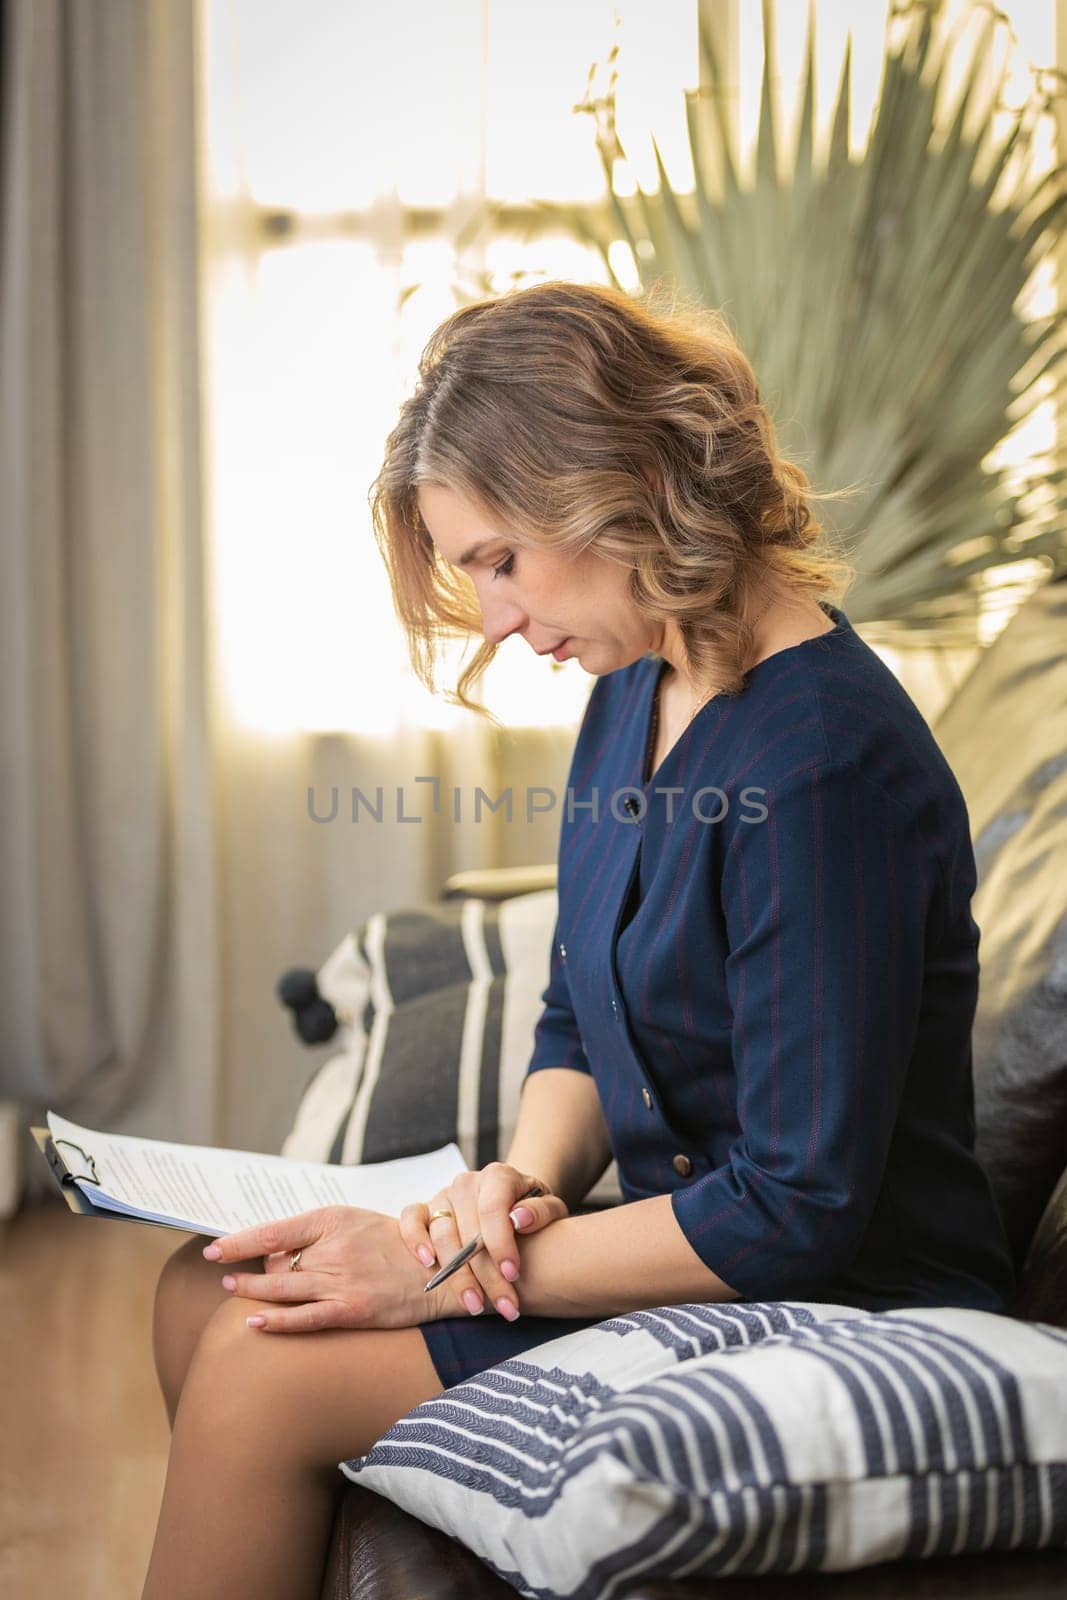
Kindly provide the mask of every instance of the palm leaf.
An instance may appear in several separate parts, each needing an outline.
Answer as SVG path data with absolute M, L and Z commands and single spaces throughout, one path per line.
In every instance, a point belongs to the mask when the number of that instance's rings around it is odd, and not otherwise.
M 607 98 L 598 103 L 598 142 L 612 199 L 609 228 L 571 209 L 569 224 L 607 259 L 618 239 L 632 256 L 641 296 L 664 279 L 726 315 L 754 364 L 784 454 L 802 463 L 818 489 L 859 484 L 852 499 L 818 503 L 829 536 L 847 549 L 858 572 L 848 600 L 850 616 L 888 643 L 916 637 L 941 646 L 974 642 L 984 586 L 994 572 L 1003 580 L 1025 556 L 1035 560 L 1029 582 L 1067 570 L 1066 455 L 1062 446 L 1023 469 L 989 466 L 988 456 L 1040 401 L 1063 401 L 1064 314 L 1026 320 L 1017 307 L 1036 267 L 1056 252 L 1064 236 L 1066 195 L 1059 170 L 1035 182 L 1026 177 L 1040 115 L 1049 108 L 1033 97 L 998 140 L 991 120 L 1006 70 L 998 69 L 992 93 L 979 106 L 979 86 L 991 64 L 1000 13 L 989 8 L 950 110 L 940 111 L 966 13 L 938 38 L 941 0 L 912 0 L 891 10 L 878 101 L 862 159 L 850 157 L 851 41 L 846 46 L 826 149 L 817 151 L 814 130 L 814 7 L 810 1 L 796 148 L 784 153 L 771 93 L 778 72 L 774 0 L 763 0 L 764 68 L 753 174 L 745 180 L 730 131 L 724 70 L 703 7 L 698 14 L 701 87 L 684 95 L 696 191 L 676 192 L 653 140 L 659 187 L 623 198 L 611 188 L 617 164 L 627 159 L 614 125 L 615 72 Z

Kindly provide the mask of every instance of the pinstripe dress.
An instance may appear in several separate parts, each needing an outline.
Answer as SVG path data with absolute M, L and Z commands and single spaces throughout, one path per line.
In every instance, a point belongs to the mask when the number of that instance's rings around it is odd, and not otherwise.
M 603 1105 L 624 1202 L 670 1192 L 675 1221 L 700 1261 L 746 1300 L 798 1298 L 878 1309 L 937 1304 L 1005 1311 L 1014 1287 L 1012 1259 L 992 1190 L 974 1154 L 972 1027 L 977 1000 L 979 930 L 970 912 L 976 872 L 965 800 L 924 718 L 893 674 L 835 606 L 825 605 L 833 630 L 770 655 L 747 672 L 742 693 L 707 700 L 653 773 L 649 769 L 656 690 L 667 663 L 653 654 L 596 680 L 581 723 L 561 810 L 557 920 L 529 1072 L 560 1066 L 593 1075 Z M 422 1329 L 444 1386 L 597 1319 L 501 1318 L 490 1308 L 481 1316 L 443 1319 Z

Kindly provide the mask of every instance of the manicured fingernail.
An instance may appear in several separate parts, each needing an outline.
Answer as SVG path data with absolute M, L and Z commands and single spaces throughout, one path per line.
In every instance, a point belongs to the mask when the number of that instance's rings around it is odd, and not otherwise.
M 417 1249 L 417 1253 L 422 1263 L 428 1267 L 433 1265 L 434 1261 L 434 1257 L 433 1253 L 428 1246 L 420 1245 Z
M 236 1287 L 236 1280 L 234 1276 L 228 1274 L 223 1277 L 221 1281 L 223 1288 L 227 1290 L 234 1290 Z
M 265 1326 L 266 1322 L 265 1316 L 261 1315 L 254 1315 L 246 1318 L 246 1325 L 250 1327 L 260 1327 Z
M 221 1250 L 217 1244 L 213 1244 L 203 1248 L 203 1255 L 205 1259 L 216 1261 L 221 1259 Z
M 463 1293 L 463 1301 L 469 1312 L 473 1315 L 477 1315 L 484 1311 L 484 1304 L 475 1290 L 469 1289 Z
M 529 1225 L 534 1219 L 534 1214 L 528 1207 L 519 1207 L 509 1213 L 509 1217 L 512 1222 L 514 1227 L 519 1228 Z
M 496 1308 L 503 1317 L 510 1321 L 516 1320 L 519 1316 L 519 1312 L 514 1303 L 503 1297 L 496 1302 Z
M 519 1274 L 519 1269 L 515 1262 L 508 1259 L 501 1262 L 501 1269 L 502 1275 L 510 1281 L 515 1281 Z

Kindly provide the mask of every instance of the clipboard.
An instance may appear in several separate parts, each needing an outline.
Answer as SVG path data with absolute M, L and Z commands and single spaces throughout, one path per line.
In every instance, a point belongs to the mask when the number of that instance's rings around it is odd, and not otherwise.
M 369 1207 L 397 1217 L 411 1192 L 435 1192 L 468 1166 L 458 1146 L 452 1143 L 430 1151 L 380 1164 L 351 1165 L 301 1160 L 265 1152 L 176 1143 L 111 1133 L 82 1126 L 49 1110 L 47 1123 L 29 1129 L 69 1210 L 79 1215 L 107 1217 L 215 1237 L 263 1222 L 332 1204 Z M 172 1210 L 176 1198 L 183 1211 Z
M 63 1150 L 58 1149 L 49 1127 L 31 1126 L 29 1130 L 46 1160 L 67 1205 L 75 1214 L 88 1215 L 122 1221 L 146 1222 L 153 1219 L 129 1216 L 94 1203 L 75 1182 L 78 1177 L 94 1183 L 100 1182 L 92 1155 L 71 1141 L 60 1140 Z M 168 1226 L 163 1223 L 154 1223 L 159 1226 Z

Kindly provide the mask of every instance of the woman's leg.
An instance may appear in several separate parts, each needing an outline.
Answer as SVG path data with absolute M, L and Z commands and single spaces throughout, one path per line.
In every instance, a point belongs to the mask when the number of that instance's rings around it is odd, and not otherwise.
M 262 1257 L 225 1267 L 203 1259 L 202 1250 L 211 1236 L 198 1234 L 178 1247 L 165 1262 L 157 1284 L 153 1318 L 153 1350 L 157 1375 L 172 1429 L 184 1379 L 199 1337 L 211 1314 L 232 1295 L 220 1285 L 224 1271 L 247 1271 L 259 1273 L 264 1270 Z
M 231 1294 L 210 1316 L 197 1341 L 177 1407 L 162 1506 L 142 1600 L 232 1600 L 233 1595 L 255 1595 L 257 1600 L 318 1600 L 336 1505 L 348 1482 L 337 1463 L 363 1453 L 402 1415 L 443 1390 L 419 1329 L 326 1330 L 312 1333 L 271 1333 L 246 1327 L 245 1318 L 264 1304 L 253 1298 Z

